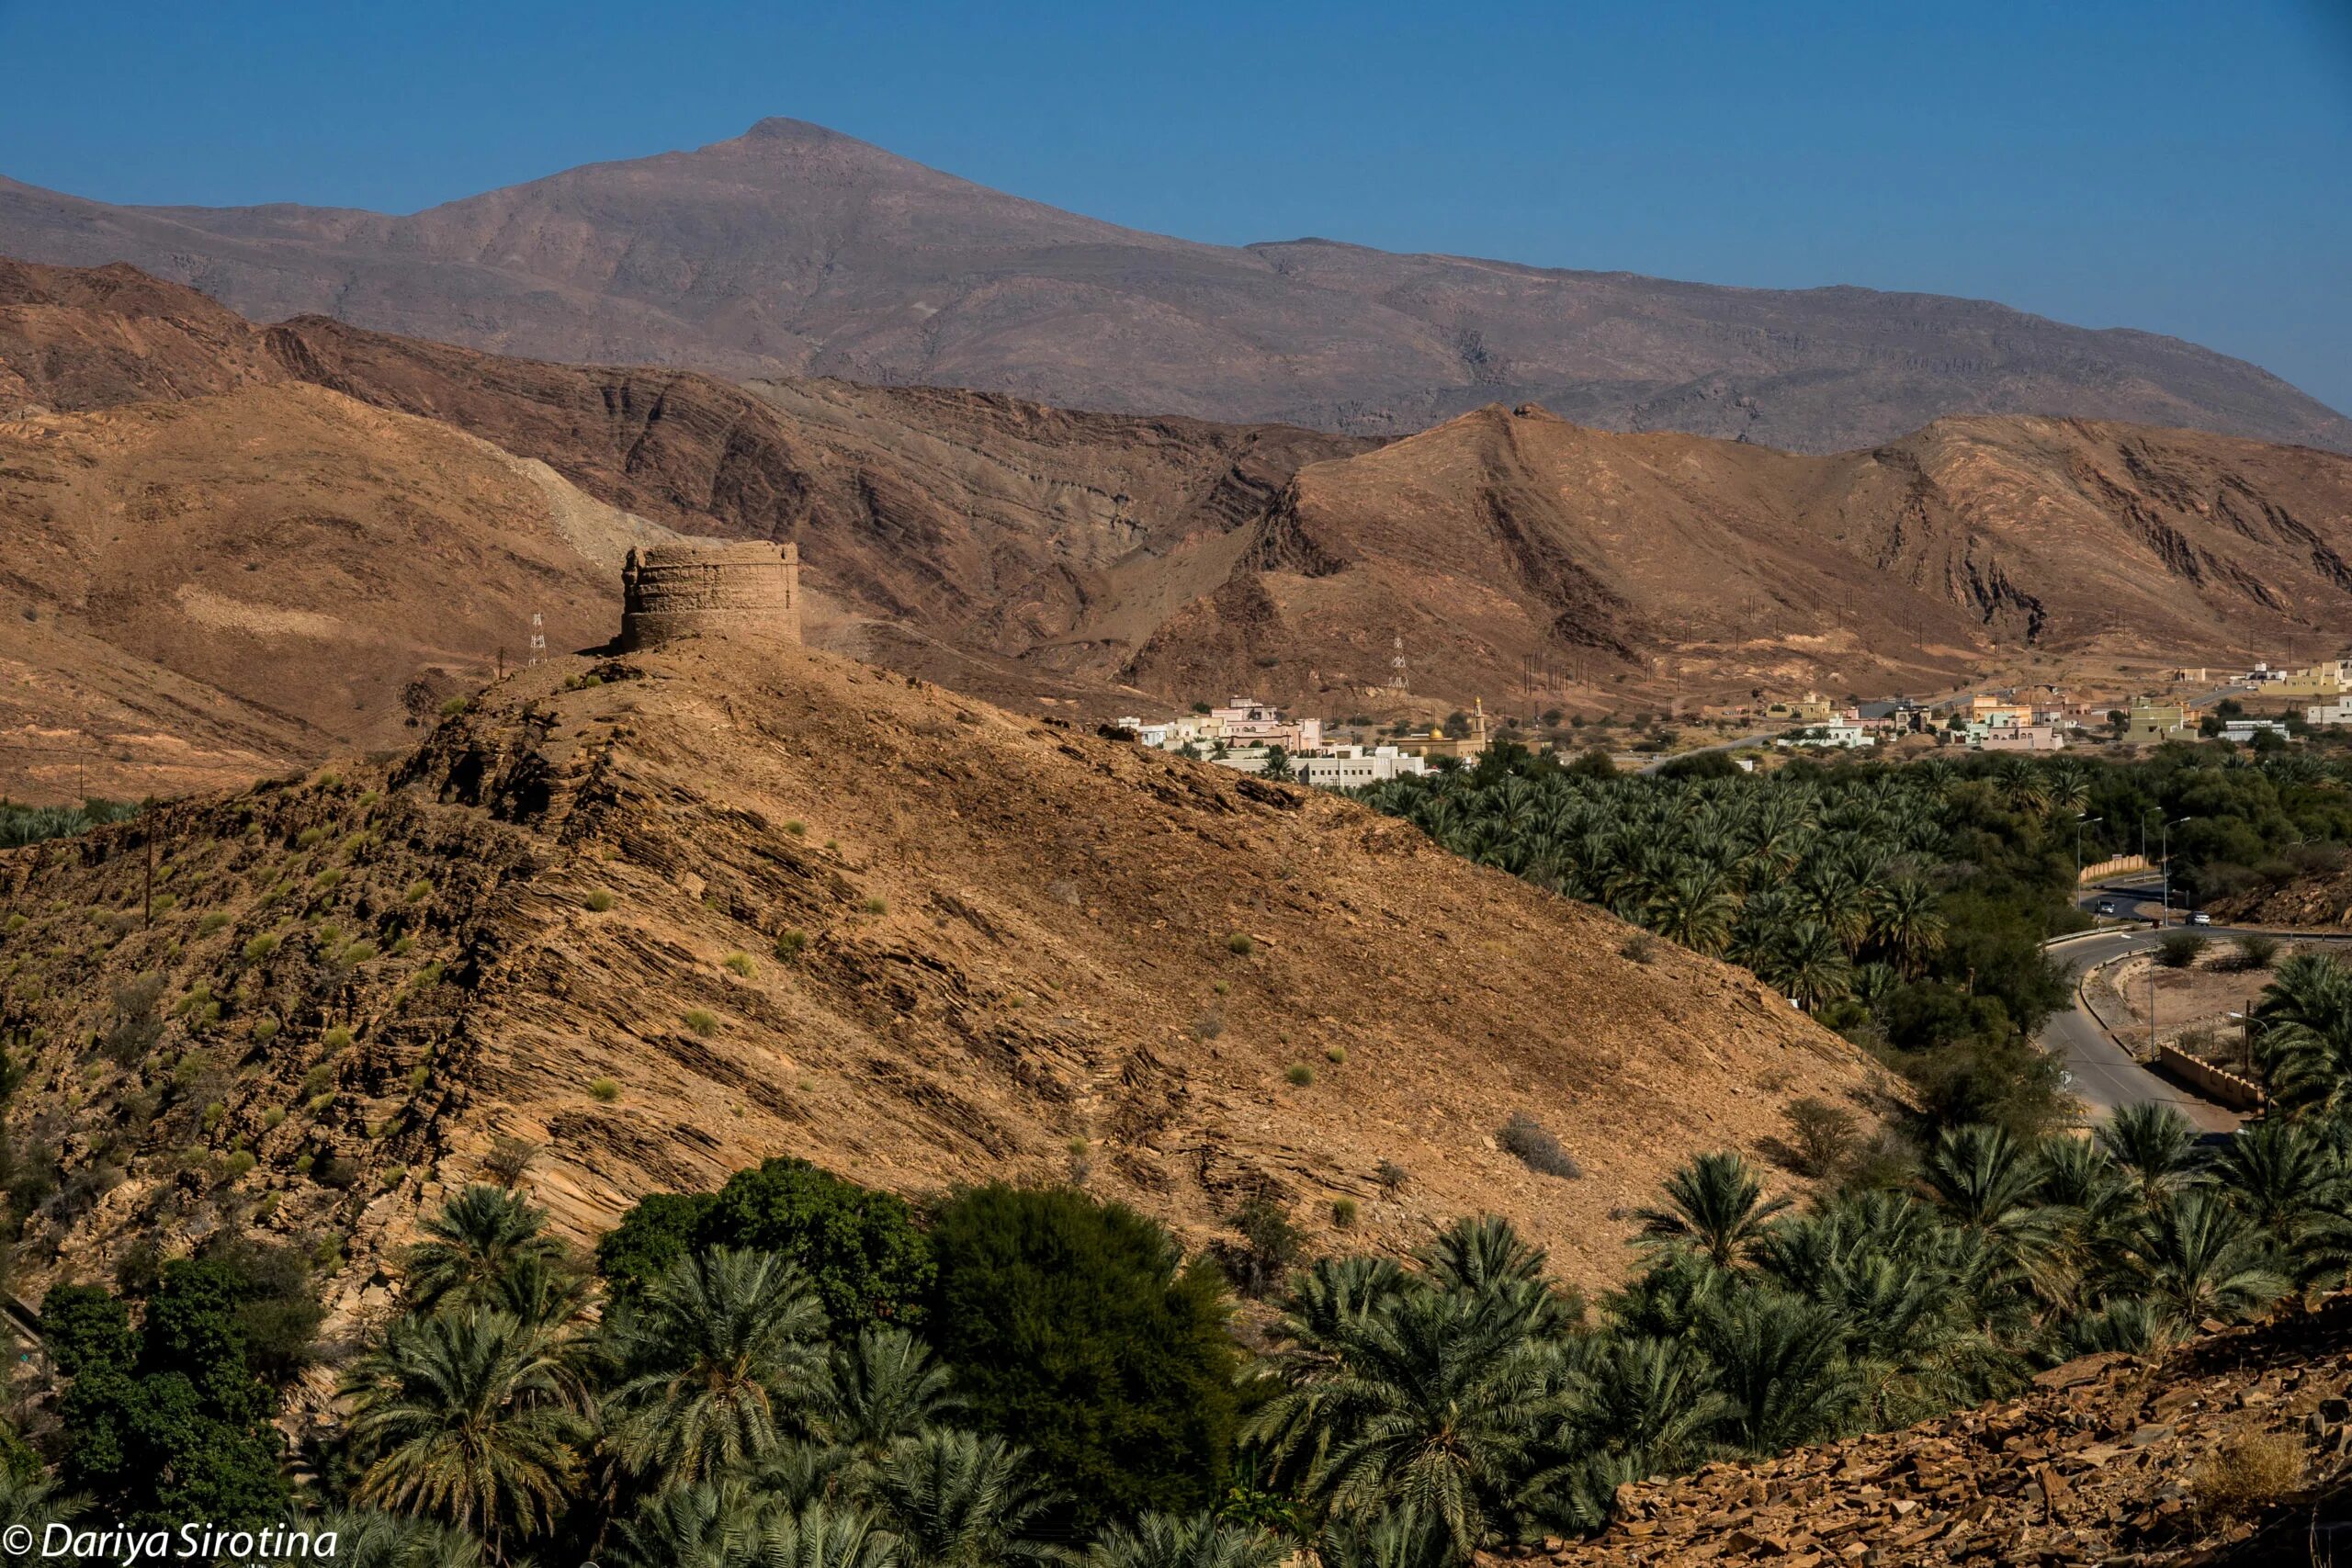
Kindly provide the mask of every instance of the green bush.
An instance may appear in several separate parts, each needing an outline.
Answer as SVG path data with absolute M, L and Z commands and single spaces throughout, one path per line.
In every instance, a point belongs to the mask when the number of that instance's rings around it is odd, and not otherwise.
M 1256 944 L 1253 938 L 1245 932 L 1234 931 L 1226 940 L 1226 946 L 1230 953 L 1238 956 L 1248 957 L 1254 953 Z
M 1311 1086 L 1317 1079 L 1312 1066 L 1303 1062 L 1295 1062 L 1286 1069 L 1285 1077 L 1290 1084 L 1299 1087 Z
M 952 1367 L 973 1420 L 1035 1448 L 1042 1469 L 1067 1489 L 1080 1528 L 1148 1510 L 1189 1512 L 1213 1504 L 1229 1470 L 1236 1414 L 1236 1349 L 1225 1329 L 1228 1301 L 1219 1270 L 1200 1258 L 1186 1262 L 1172 1239 L 1155 1223 L 1118 1203 L 1103 1204 L 1072 1189 L 1017 1189 L 1000 1183 L 959 1192 L 935 1213 L 931 1237 L 938 1271 L 929 1318 L 933 1341 Z
M 797 929 L 788 929 L 776 937 L 774 949 L 775 956 L 781 961 L 789 963 L 798 960 L 808 944 L 808 939 L 806 932 Z
M 250 939 L 243 944 L 243 956 L 248 963 L 258 962 L 270 956 L 277 948 L 280 939 L 275 933 L 263 933 Z
M 608 889 L 600 887 L 588 893 L 582 900 L 584 907 L 594 912 L 606 912 L 613 908 L 616 903 L 616 896 Z
M 2160 940 L 2156 953 L 2158 962 L 2166 967 L 2183 969 L 2192 966 L 2209 945 L 2207 938 L 2197 932 L 2187 931 L 2167 931 Z
M 600 1101 L 610 1103 L 618 1100 L 620 1093 L 620 1086 L 616 1080 L 608 1077 L 599 1077 L 590 1081 L 586 1088 L 591 1096 Z
M 1331 1216 L 1333 1226 L 1341 1229 L 1351 1229 L 1356 1224 L 1358 1218 L 1358 1205 L 1352 1198 L 1341 1197 L 1334 1200 L 1331 1205 Z
M 639 1203 L 597 1244 L 597 1266 L 617 1296 L 628 1301 L 679 1258 L 719 1246 L 775 1252 L 794 1260 L 808 1274 L 839 1339 L 852 1338 L 863 1326 L 886 1321 L 910 1326 L 921 1322 L 933 1277 L 931 1249 L 904 1201 L 839 1179 L 801 1159 L 777 1158 L 736 1175 L 715 1196 L 656 1195 Z
M 431 896 L 435 889 L 435 883 L 429 878 L 419 878 L 409 886 L 405 893 L 405 900 L 410 903 L 417 903 Z
M 694 1009 L 686 1011 L 683 1016 L 683 1021 L 687 1028 L 698 1035 L 707 1036 L 715 1033 L 718 1028 L 718 1021 L 715 1015 L 707 1010 Z
M 722 960 L 722 966 L 741 977 L 751 978 L 756 972 L 756 964 L 749 954 L 741 952 L 732 952 Z

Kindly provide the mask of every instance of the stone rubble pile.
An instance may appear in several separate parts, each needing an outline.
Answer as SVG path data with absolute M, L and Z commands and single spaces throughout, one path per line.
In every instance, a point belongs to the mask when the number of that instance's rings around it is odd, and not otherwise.
M 1587 1541 L 1550 1541 L 1520 1555 L 1581 1568 L 1769 1562 L 1775 1568 L 1872 1568 L 1899 1564 L 2288 1564 L 2352 1558 L 2352 1534 L 2331 1545 L 2352 1506 L 2352 1296 L 2337 1296 L 2313 1312 L 2296 1311 L 2260 1326 L 2211 1333 L 2154 1365 L 2114 1353 L 2086 1357 L 2041 1372 L 2030 1394 L 1894 1431 L 1826 1444 L 1762 1461 L 1712 1464 L 1690 1475 L 1620 1486 L 1612 1524 Z M 2300 1473 L 2257 1504 L 2231 1506 L 2218 1499 L 2249 1470 L 2242 1455 L 2250 1443 Z

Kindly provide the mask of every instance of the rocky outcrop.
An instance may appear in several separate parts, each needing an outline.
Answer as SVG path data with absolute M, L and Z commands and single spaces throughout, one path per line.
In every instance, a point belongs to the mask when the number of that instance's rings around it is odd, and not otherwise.
M 1701 1563 L 1771 1563 L 1776 1568 L 1829 1568 L 1836 1564 L 2194 1563 L 2273 1568 L 2331 1562 L 2329 1542 L 2352 1518 L 2352 1296 L 2337 1295 L 2312 1313 L 2292 1309 L 2263 1326 L 2214 1332 L 2154 1363 L 2109 1353 L 2069 1362 L 2040 1374 L 2030 1395 L 1891 1432 L 1799 1450 L 1778 1460 L 1710 1465 L 1690 1477 L 1621 1485 L 1611 1524 L 1595 1539 L 1531 1554 L 1564 1568 L 1689 1568 Z

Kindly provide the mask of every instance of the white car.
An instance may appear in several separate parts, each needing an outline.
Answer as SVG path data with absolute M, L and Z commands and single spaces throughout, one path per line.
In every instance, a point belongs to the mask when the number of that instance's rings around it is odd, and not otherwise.
M 2209 926 L 2212 923 L 2210 914 L 2202 910 L 2191 911 L 2188 918 L 2189 924 L 2193 926 Z

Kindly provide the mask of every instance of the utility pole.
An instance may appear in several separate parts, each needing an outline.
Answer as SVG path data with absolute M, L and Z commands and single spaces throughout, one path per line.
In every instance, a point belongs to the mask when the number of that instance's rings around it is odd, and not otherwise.
M 2104 818 L 2087 818 L 2079 812 L 2075 823 L 2077 830 L 2075 850 L 2076 886 L 2078 897 L 2083 876 L 2083 830 L 2088 825 L 2103 822 Z
M 2168 827 L 2190 820 L 2189 817 L 2185 815 L 2182 818 L 2169 819 L 2160 826 L 2160 844 L 2162 859 L 2163 886 L 2163 912 L 2160 927 L 2169 925 L 2169 868 Z

